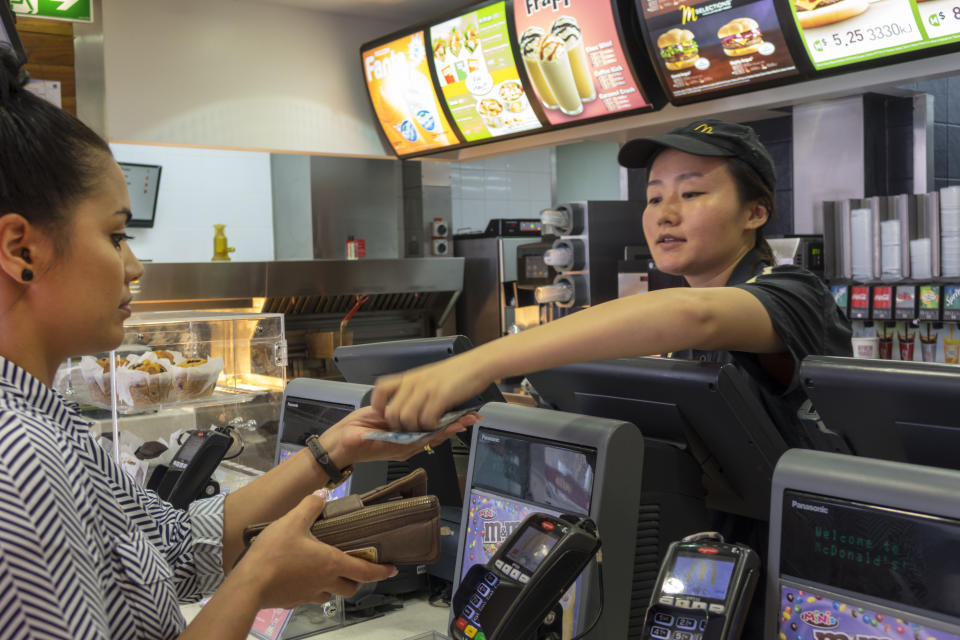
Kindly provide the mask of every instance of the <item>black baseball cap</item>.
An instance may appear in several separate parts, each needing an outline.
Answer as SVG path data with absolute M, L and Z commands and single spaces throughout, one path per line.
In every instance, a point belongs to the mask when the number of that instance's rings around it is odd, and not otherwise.
M 619 153 L 618 160 L 621 165 L 628 168 L 647 168 L 658 153 L 667 147 L 695 155 L 721 157 L 738 157 L 756 171 L 771 190 L 776 188 L 776 174 L 773 160 L 753 129 L 746 125 L 714 119 L 705 119 L 694 122 L 663 135 L 635 139 L 624 144 Z

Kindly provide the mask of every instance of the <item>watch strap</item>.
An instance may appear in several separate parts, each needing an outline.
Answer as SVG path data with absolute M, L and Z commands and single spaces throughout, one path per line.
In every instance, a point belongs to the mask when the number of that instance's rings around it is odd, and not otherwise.
M 310 436 L 306 439 L 306 444 L 316 461 L 328 476 L 329 480 L 324 488 L 331 489 L 337 487 L 345 481 L 353 472 L 353 466 L 349 465 L 341 470 L 331 459 L 329 454 L 321 444 L 318 436 L 314 434 Z

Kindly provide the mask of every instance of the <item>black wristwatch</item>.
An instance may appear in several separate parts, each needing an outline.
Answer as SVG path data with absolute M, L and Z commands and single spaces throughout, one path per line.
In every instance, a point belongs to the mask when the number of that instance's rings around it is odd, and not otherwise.
M 331 459 L 329 454 L 320 443 L 318 435 L 314 434 L 309 436 L 306 440 L 306 444 L 317 462 L 328 476 L 329 480 L 324 488 L 329 489 L 334 489 L 348 479 L 355 469 L 352 464 L 342 469 L 340 469 Z

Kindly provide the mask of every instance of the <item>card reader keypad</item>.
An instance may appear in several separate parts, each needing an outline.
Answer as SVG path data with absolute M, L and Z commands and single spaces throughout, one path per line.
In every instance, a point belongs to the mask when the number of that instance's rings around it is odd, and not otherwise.
M 485 606 L 494 589 L 499 582 L 499 578 L 492 572 L 487 572 L 482 581 L 475 588 L 469 599 L 469 604 L 464 607 L 455 623 L 456 628 L 471 640 L 486 640 L 486 636 L 477 624 L 478 616 Z
M 702 640 L 702 633 L 705 629 L 706 619 L 698 615 L 677 615 L 676 612 L 657 611 L 653 613 L 652 624 L 649 628 L 648 637 L 654 640 Z M 687 606 L 692 611 L 697 611 L 699 607 Z

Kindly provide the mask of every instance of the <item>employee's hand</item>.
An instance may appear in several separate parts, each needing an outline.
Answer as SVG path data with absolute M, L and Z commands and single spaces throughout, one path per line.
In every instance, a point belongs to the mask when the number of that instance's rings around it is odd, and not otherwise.
M 321 444 L 330 454 L 331 459 L 341 468 L 358 462 L 377 460 L 405 460 L 415 454 L 422 452 L 425 444 L 436 446 L 455 434 L 464 431 L 479 420 L 479 415 L 475 413 L 469 414 L 435 434 L 428 440 L 421 440 L 411 444 L 399 444 L 376 440 L 363 439 L 365 435 L 373 431 L 387 429 L 388 424 L 384 417 L 371 407 L 364 407 L 350 414 L 335 425 L 326 430 L 320 437 Z
M 379 565 L 350 556 L 335 548 L 317 541 L 308 530 L 326 505 L 321 492 L 306 496 L 295 508 L 266 528 L 255 540 L 246 554 L 230 574 L 229 580 L 243 582 L 259 594 L 260 608 L 292 608 L 301 604 L 323 602 L 334 594 L 349 597 L 355 594 L 361 583 L 380 581 L 396 575 L 396 568 L 391 565 Z
M 371 400 L 372 407 L 385 417 L 391 428 L 408 431 L 419 431 L 429 429 L 438 422 L 443 414 L 467 400 L 480 394 L 492 382 L 492 378 L 484 373 L 484 368 L 477 363 L 474 352 L 468 352 L 459 356 L 397 374 L 378 378 Z

